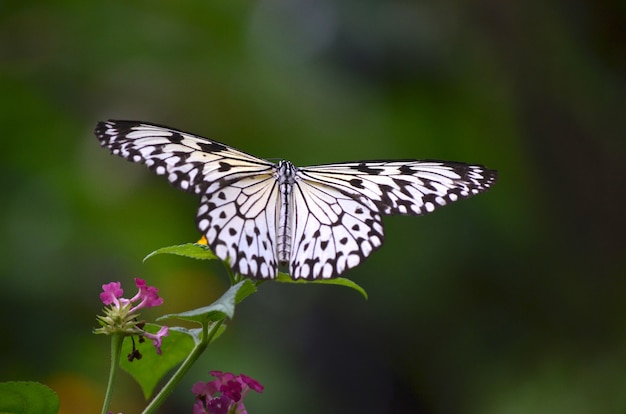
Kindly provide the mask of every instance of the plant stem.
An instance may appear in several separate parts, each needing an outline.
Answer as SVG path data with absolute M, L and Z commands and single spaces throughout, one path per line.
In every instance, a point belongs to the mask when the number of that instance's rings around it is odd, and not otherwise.
M 120 334 L 115 334 L 111 336 L 111 350 L 110 369 L 106 392 L 101 414 L 107 414 L 110 403 L 112 398 L 114 385 L 116 380 L 117 374 L 119 371 L 119 363 L 122 345 L 123 343 L 124 335 Z
M 167 397 L 172 393 L 176 386 L 207 347 L 223 322 L 223 320 L 221 320 L 212 325 L 210 332 L 208 329 L 208 323 L 203 323 L 202 329 L 203 329 L 201 338 L 192 351 L 183 362 L 178 369 L 143 411 L 142 414 L 148 414 L 156 412 L 156 409 L 161 406 Z

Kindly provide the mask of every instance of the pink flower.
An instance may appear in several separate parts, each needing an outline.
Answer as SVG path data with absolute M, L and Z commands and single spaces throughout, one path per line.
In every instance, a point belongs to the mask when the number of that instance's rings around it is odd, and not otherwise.
M 130 299 L 120 298 L 123 293 L 120 282 L 112 282 L 102 285 L 103 292 L 99 295 L 101 300 L 106 306 L 113 304 L 118 307 L 122 307 L 130 303 L 135 304 L 137 301 L 138 303 L 128 311 L 132 313 L 144 308 L 148 308 L 158 306 L 163 303 L 163 299 L 158 296 L 158 289 L 152 286 L 148 286 L 144 279 L 135 278 L 135 283 L 139 291 L 135 296 Z
M 231 401 L 224 395 L 222 395 L 211 399 L 206 403 L 207 412 L 211 414 L 227 414 L 231 405 Z
M 211 371 L 210 373 L 216 379 L 207 383 L 199 382 L 192 387 L 192 391 L 196 396 L 196 402 L 194 406 L 194 414 L 224 414 L 233 412 L 239 414 L 243 414 L 247 413 L 243 401 L 245 397 L 250 390 L 260 393 L 265 389 L 259 382 L 243 374 L 237 375 L 220 371 Z
M 108 334 L 121 334 L 125 336 L 138 336 L 142 342 L 144 336 L 152 340 L 158 354 L 160 355 L 163 338 L 169 334 L 168 326 L 162 326 L 156 334 L 149 333 L 143 329 L 145 321 L 139 320 L 139 309 L 158 306 L 163 303 L 163 299 L 159 297 L 157 288 L 146 284 L 145 280 L 136 278 L 135 283 L 138 289 L 138 293 L 130 299 L 122 298 L 123 292 L 120 282 L 112 282 L 101 286 L 103 290 L 100 296 L 101 301 L 107 306 L 104 310 L 104 316 L 98 316 L 98 320 L 101 326 L 95 333 Z M 133 349 L 128 360 L 140 359 L 141 355 L 136 348 L 133 339 Z
M 169 328 L 166 326 L 162 326 L 159 331 L 155 334 L 152 334 L 144 331 L 143 335 L 148 338 L 152 340 L 157 352 L 157 354 L 161 355 L 162 354 L 161 350 L 161 346 L 163 337 L 167 336 L 169 332 Z
M 121 289 L 121 282 L 110 282 L 110 283 L 102 285 L 103 292 L 100 295 L 100 299 L 105 305 L 109 305 L 115 302 L 117 302 L 117 298 L 121 297 L 123 293 L 123 289 Z
M 240 379 L 251 389 L 257 392 L 258 393 L 262 393 L 262 392 L 264 388 L 259 382 L 243 374 L 240 374 Z
M 158 306 L 163 303 L 163 299 L 158 296 L 158 289 L 152 286 L 148 286 L 144 279 L 135 278 L 135 282 L 137 287 L 139 291 L 134 297 L 129 300 L 132 302 L 141 301 L 138 305 L 133 308 L 133 312 L 142 308 L 148 308 Z

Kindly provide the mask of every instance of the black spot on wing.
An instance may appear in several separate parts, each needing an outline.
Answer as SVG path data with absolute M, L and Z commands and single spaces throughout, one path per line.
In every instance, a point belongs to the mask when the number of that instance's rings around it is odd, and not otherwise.
M 205 152 L 212 153 L 223 151 L 227 149 L 228 148 L 224 145 L 220 143 L 212 141 L 211 142 L 197 141 L 197 145 L 199 146 L 201 150 Z
M 180 133 L 176 132 L 172 132 L 172 134 L 170 138 L 168 139 L 173 143 L 177 144 L 181 143 L 184 138 Z
M 401 174 L 406 175 L 413 175 L 415 172 L 409 165 L 405 164 L 401 166 L 400 165 L 399 171 Z
M 320 259 L 316 257 L 314 258 L 308 258 L 304 260 L 304 264 L 309 265 L 310 269 L 313 269 L 315 265 L 315 264 L 320 262 Z M 314 278 L 314 275 L 311 275 L 311 276 L 307 278 L 312 279 Z
M 366 163 L 362 162 L 362 163 L 358 164 L 358 166 L 354 167 L 353 168 L 360 172 L 361 172 L 372 175 L 377 175 L 384 171 L 384 169 L 382 168 L 373 168 L 369 167 Z
M 410 191 L 408 191 L 408 187 L 412 186 L 410 185 L 412 184 L 408 181 L 403 179 L 398 178 L 394 178 L 392 179 L 394 183 L 402 193 L 410 197 L 411 195 Z
M 364 182 L 362 180 L 357 178 L 354 178 L 349 181 L 349 182 L 352 186 L 356 188 L 363 189 L 364 187 L 362 183 Z
M 381 204 L 385 206 L 391 206 L 395 203 L 390 199 L 389 194 L 391 194 L 394 188 L 386 184 L 383 184 L 378 186 L 381 191 L 380 200 L 380 204 Z

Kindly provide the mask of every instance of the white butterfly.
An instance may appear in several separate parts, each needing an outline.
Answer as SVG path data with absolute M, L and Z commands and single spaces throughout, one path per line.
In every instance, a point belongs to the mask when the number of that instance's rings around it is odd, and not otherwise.
M 98 123 L 95 133 L 102 146 L 131 161 L 143 163 L 159 175 L 165 175 L 174 186 L 201 196 L 201 204 L 196 216 L 197 227 L 207 239 L 210 249 L 237 273 L 255 278 L 276 278 L 279 265 L 288 265 L 291 278 L 326 279 L 335 277 L 359 264 L 383 243 L 382 215 L 422 215 L 455 201 L 487 190 L 496 180 L 497 172 L 478 165 L 432 160 L 360 161 L 298 168 L 286 160 L 276 164 L 240 151 L 218 142 L 173 129 L 143 122 L 110 120 Z

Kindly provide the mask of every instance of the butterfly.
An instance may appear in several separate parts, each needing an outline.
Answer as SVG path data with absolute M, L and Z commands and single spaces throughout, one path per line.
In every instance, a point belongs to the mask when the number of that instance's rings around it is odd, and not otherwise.
M 356 266 L 382 245 L 384 237 L 382 215 L 422 215 L 458 200 L 486 191 L 496 182 L 497 172 L 479 165 L 433 160 L 393 160 L 359 161 L 303 167 L 297 167 L 285 159 L 276 164 L 238 150 L 219 142 L 156 124 L 134 121 L 110 120 L 98 123 L 95 132 L 100 143 L 114 154 L 135 162 L 144 164 L 158 175 L 164 175 L 173 186 L 200 196 L 200 206 L 196 215 L 196 226 L 206 238 L 209 248 L 235 272 L 252 278 L 263 279 L 277 278 L 279 266 L 287 266 L 292 279 L 326 279 L 333 278 Z

